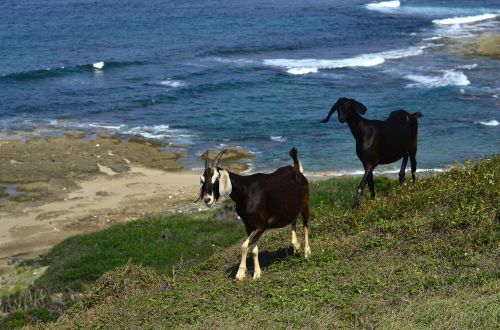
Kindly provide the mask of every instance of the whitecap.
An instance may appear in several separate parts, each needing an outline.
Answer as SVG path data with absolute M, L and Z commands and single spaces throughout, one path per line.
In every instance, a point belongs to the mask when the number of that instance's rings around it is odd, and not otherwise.
M 478 22 L 480 21 L 492 19 L 497 17 L 499 15 L 488 13 L 485 14 L 472 16 L 458 17 L 449 18 L 443 19 L 438 19 L 431 21 L 435 24 L 440 25 L 449 25 L 466 24 Z
M 465 65 L 459 67 L 459 68 L 464 69 L 470 70 L 475 68 L 479 65 L 476 63 L 473 64 Z
M 491 119 L 493 120 L 485 121 L 481 121 L 473 122 L 476 124 L 480 124 L 486 126 L 498 126 L 500 124 L 497 120 Z
M 316 73 L 318 72 L 318 68 L 293 68 L 286 71 L 290 74 L 300 75 L 312 73 Z
M 185 85 L 184 81 L 167 79 L 160 82 L 160 85 L 166 86 L 174 88 L 181 87 Z
M 270 138 L 272 141 L 279 142 L 286 142 L 287 140 L 287 138 L 282 136 L 270 136 Z
M 394 1 L 386 1 L 371 3 L 365 5 L 366 8 L 372 10 L 380 10 L 384 11 L 385 10 L 392 9 L 400 7 L 400 1 L 396 0 Z
M 354 57 L 342 59 L 265 59 L 263 62 L 264 65 L 269 66 L 281 67 L 287 69 L 287 72 L 291 74 L 305 74 L 317 72 L 320 69 L 333 69 L 351 67 L 370 67 L 382 64 L 387 60 L 405 58 L 403 57 L 417 56 L 422 54 L 426 46 L 419 46 L 417 47 L 411 47 L 403 49 L 395 49 L 376 53 L 362 54 Z
M 106 129 L 112 131 L 118 131 L 123 129 L 127 127 L 127 126 L 122 124 L 120 125 L 107 125 L 96 123 L 91 123 L 87 126 L 94 128 L 101 128 Z
M 412 74 L 406 75 L 403 77 L 414 82 L 407 85 L 407 87 L 436 88 L 436 87 L 453 86 L 451 85 L 460 86 L 466 86 L 470 84 L 468 77 L 461 71 L 449 70 L 444 70 L 442 75 L 438 76 L 432 76 L 418 75 Z
M 93 68 L 100 70 L 102 70 L 105 65 L 105 62 L 101 61 L 100 62 L 96 62 L 92 64 Z

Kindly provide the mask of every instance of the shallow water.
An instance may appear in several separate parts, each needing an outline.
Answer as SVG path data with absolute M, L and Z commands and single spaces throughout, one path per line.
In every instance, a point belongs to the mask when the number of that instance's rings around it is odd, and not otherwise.
M 252 170 L 268 170 L 289 162 L 288 149 L 296 145 L 307 172 L 353 173 L 361 169 L 350 131 L 335 118 L 327 126 L 319 123 L 336 99 L 343 96 L 357 99 L 368 107 L 367 118 L 384 119 L 390 111 L 400 108 L 421 112 L 418 159 L 420 169 L 449 167 L 456 159 L 477 158 L 500 151 L 499 114 L 500 68 L 499 61 L 485 57 L 463 56 L 444 47 L 453 38 L 473 38 L 484 31 L 500 31 L 500 7 L 491 1 L 392 1 L 388 4 L 369 5 L 370 1 L 300 1 L 296 0 L 258 1 L 115 1 L 58 0 L 26 1 L 3 0 L 0 6 L 0 130 L 28 130 L 44 127 L 95 131 L 103 127 L 113 133 L 144 136 L 188 145 L 189 157 L 183 161 L 187 169 L 202 167 L 202 162 L 196 157 L 206 149 L 240 146 L 255 152 Z M 380 170 L 388 171 L 398 168 L 395 163 Z

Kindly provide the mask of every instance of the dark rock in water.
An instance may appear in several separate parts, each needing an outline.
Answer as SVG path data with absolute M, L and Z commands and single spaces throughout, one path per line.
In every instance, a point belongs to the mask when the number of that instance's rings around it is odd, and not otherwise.
M 128 140 L 129 143 L 136 143 L 154 147 L 161 148 L 166 146 L 166 143 L 162 141 L 144 138 L 139 136 L 134 137 L 130 138 Z
M 85 137 L 86 136 L 86 132 L 82 131 L 66 131 L 65 133 L 64 131 L 64 136 L 69 139 L 81 139 Z

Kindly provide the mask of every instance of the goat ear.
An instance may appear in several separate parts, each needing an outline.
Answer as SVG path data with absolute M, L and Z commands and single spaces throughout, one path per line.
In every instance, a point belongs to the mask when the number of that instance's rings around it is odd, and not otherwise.
M 351 106 L 360 114 L 364 114 L 367 110 L 366 106 L 359 102 L 353 99 L 351 99 Z
M 232 185 L 230 180 L 229 173 L 225 170 L 220 169 L 222 170 L 219 170 L 220 175 L 219 182 L 219 195 L 225 197 L 229 196 L 231 194 L 232 190 Z

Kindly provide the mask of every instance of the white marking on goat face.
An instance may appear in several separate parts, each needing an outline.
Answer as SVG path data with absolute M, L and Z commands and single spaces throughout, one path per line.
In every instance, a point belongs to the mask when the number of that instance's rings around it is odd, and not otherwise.
M 213 168 L 213 173 L 211 179 L 212 184 L 214 184 L 219 177 L 220 176 L 219 171 L 215 168 Z
M 216 168 L 207 168 L 200 178 L 202 187 L 202 199 L 204 203 L 205 203 L 207 207 L 211 207 L 216 201 L 214 193 L 214 185 L 218 178 L 219 174 Z

